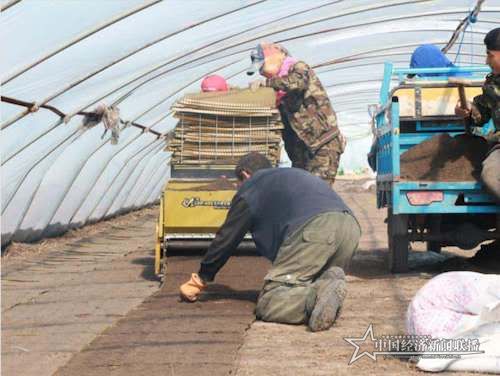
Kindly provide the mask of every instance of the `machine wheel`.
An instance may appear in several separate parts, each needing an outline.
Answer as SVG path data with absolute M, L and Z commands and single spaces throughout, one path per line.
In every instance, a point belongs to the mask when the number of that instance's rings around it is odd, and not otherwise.
M 389 255 L 388 259 L 390 271 L 394 273 L 399 273 L 408 271 L 409 236 L 408 235 L 408 215 L 404 214 L 393 215 L 391 208 L 388 211 L 388 233 Z

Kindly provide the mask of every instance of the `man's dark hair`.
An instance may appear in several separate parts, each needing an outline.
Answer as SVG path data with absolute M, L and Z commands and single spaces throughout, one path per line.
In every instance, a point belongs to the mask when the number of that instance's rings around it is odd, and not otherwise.
M 486 46 L 488 50 L 500 51 L 500 27 L 492 30 L 487 33 L 484 39 L 484 43 Z
M 244 178 L 242 172 L 244 171 L 250 174 L 252 174 L 259 170 L 264 169 L 272 168 L 273 167 L 270 161 L 263 155 L 257 152 L 251 152 L 241 157 L 235 169 L 235 174 L 238 179 L 241 180 Z

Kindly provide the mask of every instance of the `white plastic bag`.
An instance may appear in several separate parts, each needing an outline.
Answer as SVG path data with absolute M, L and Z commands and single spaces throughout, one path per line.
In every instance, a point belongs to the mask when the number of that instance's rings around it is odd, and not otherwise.
M 463 333 L 458 334 L 456 338 L 465 338 L 478 339 L 480 344 L 479 349 L 485 353 L 479 354 L 463 355 L 457 359 L 423 358 L 418 361 L 417 366 L 419 369 L 430 372 L 453 371 L 481 372 L 490 373 L 500 373 L 500 322 L 494 322 L 492 323 L 484 324 L 478 327 Z
M 500 302 L 500 275 L 486 274 L 471 272 L 449 272 L 436 276 L 420 289 L 410 303 L 407 313 L 407 330 L 409 334 L 422 335 L 428 335 L 438 338 L 453 338 L 456 334 L 478 326 L 484 323 L 481 313 L 486 307 L 494 305 Z
M 459 359 L 430 359 L 424 357 L 417 362 L 417 367 L 423 370 L 432 372 L 449 371 L 462 371 L 500 373 L 500 275 L 490 275 L 471 272 L 451 272 L 439 275 L 431 280 L 419 290 L 408 307 L 407 318 L 407 332 L 412 335 L 428 335 L 434 338 L 465 338 L 478 339 L 480 344 L 480 350 L 485 352 L 480 354 L 462 355 Z

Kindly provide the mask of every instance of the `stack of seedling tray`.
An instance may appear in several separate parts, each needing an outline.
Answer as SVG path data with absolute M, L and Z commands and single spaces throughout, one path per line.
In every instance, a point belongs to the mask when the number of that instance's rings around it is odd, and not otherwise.
M 280 156 L 281 128 L 283 128 L 277 108 L 274 90 L 269 88 L 260 88 L 254 92 L 248 89 L 235 89 L 225 92 L 198 93 L 185 95 L 172 106 L 172 110 L 178 122 L 169 140 L 168 149 L 173 153 L 171 163 L 174 167 L 203 168 L 214 166 L 229 168 L 234 168 L 239 158 L 249 152 L 256 151 L 266 155 L 275 166 L 279 162 Z

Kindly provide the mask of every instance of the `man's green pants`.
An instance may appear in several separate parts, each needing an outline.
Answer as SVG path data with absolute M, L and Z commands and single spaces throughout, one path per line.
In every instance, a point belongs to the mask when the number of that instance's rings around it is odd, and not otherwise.
M 361 229 L 355 218 L 348 213 L 340 212 L 326 212 L 314 217 L 286 239 L 281 246 L 271 269 L 265 278 L 265 282 L 256 306 L 256 318 L 265 321 L 293 324 L 306 323 L 315 304 L 317 285 L 314 281 L 325 271 L 332 267 L 337 266 L 345 270 L 349 265 L 354 253 L 357 248 L 361 234 Z

